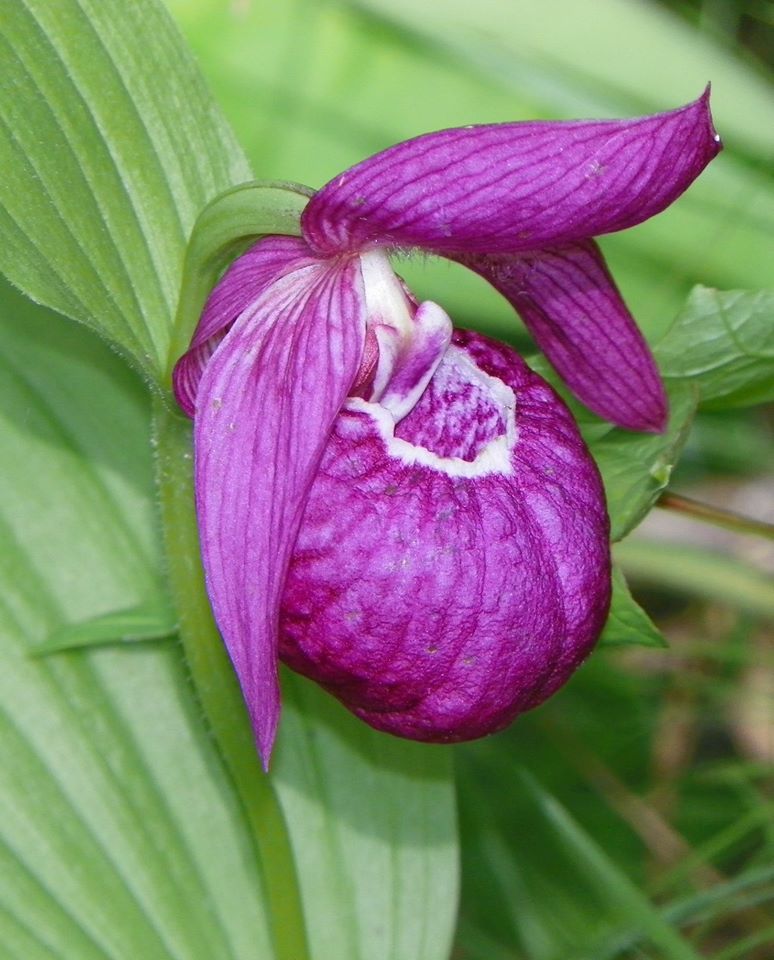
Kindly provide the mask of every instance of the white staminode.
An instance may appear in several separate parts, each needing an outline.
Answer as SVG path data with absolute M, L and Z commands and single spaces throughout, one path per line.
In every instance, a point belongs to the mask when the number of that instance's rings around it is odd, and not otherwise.
M 375 248 L 359 255 L 364 286 L 368 324 L 375 334 L 379 348 L 379 358 L 372 388 L 372 399 L 379 399 L 392 376 L 394 366 L 400 353 L 411 340 L 413 332 L 413 312 L 405 292 L 391 265 L 385 249 Z
M 373 248 L 360 254 L 360 259 L 368 317 L 373 322 L 387 324 L 395 328 L 401 337 L 410 337 L 412 330 L 412 310 L 404 289 L 392 267 L 385 249 L 381 248 Z
M 389 455 L 407 465 L 421 464 L 451 476 L 471 478 L 494 474 L 513 475 L 512 453 L 518 434 L 515 417 L 516 397 L 512 389 L 500 380 L 490 376 L 478 368 L 463 349 L 451 345 L 446 351 L 445 362 L 452 363 L 464 373 L 465 380 L 478 384 L 500 409 L 505 422 L 504 432 L 484 445 L 474 460 L 470 461 L 455 457 L 443 457 L 422 446 L 413 444 L 394 435 L 396 422 L 391 411 L 379 403 L 367 401 L 360 398 L 349 398 L 344 405 L 350 410 L 363 412 L 370 416 L 385 442 Z
M 397 423 L 411 411 L 431 379 L 451 340 L 453 323 L 440 306 L 428 301 L 416 307 L 410 302 L 402 283 L 395 273 L 384 250 L 375 248 L 360 255 L 365 295 L 368 326 L 376 338 L 379 354 L 376 370 L 368 399 L 389 408 Z

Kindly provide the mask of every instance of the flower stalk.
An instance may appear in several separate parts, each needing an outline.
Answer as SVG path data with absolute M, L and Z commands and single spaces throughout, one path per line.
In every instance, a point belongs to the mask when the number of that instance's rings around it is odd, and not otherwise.
M 697 500 L 667 491 L 661 495 L 656 505 L 662 508 L 686 514 L 697 520 L 740 533 L 760 536 L 774 541 L 774 525 L 763 521 L 758 521 L 740 514 L 710 505 Z
M 240 802 L 249 830 L 264 888 L 263 902 L 267 904 L 275 957 L 279 960 L 308 960 L 309 954 L 295 864 L 285 820 L 270 778 L 264 776 L 256 759 L 253 735 L 236 678 L 212 615 L 204 583 L 194 505 L 191 424 L 160 399 L 154 401 L 153 428 L 156 457 L 156 477 L 170 590 L 178 614 L 180 636 L 194 688 Z

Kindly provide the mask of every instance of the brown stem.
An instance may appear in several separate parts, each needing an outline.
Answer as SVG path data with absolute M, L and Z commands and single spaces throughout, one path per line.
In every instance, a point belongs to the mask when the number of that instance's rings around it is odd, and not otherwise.
M 774 525 L 763 521 L 759 521 L 736 513 L 718 508 L 693 499 L 669 492 L 664 492 L 659 498 L 656 505 L 663 508 L 673 510 L 687 514 L 698 520 L 742 533 L 747 533 L 764 537 L 768 539 L 774 539 Z

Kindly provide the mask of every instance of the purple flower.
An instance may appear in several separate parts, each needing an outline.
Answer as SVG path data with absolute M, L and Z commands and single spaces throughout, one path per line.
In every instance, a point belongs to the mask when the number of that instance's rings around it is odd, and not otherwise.
M 564 403 L 512 350 L 475 333 L 457 331 L 436 303 L 418 304 L 389 266 L 388 253 L 414 247 L 459 261 L 484 276 L 510 300 L 565 381 L 590 408 L 628 429 L 661 430 L 667 405 L 653 358 L 618 293 L 592 236 L 634 225 L 660 211 L 680 195 L 719 149 L 705 95 L 677 111 L 626 121 L 528 122 L 445 130 L 396 145 L 335 178 L 309 201 L 302 218 L 302 237 L 267 237 L 234 263 L 211 294 L 189 349 L 174 371 L 177 400 L 194 421 L 197 510 L 209 597 L 241 684 L 262 755 L 268 762 L 279 713 L 277 658 L 321 683 L 367 723 L 399 735 L 429 741 L 467 740 L 501 728 L 561 686 L 589 651 L 605 622 L 610 596 L 608 526 L 599 474 Z

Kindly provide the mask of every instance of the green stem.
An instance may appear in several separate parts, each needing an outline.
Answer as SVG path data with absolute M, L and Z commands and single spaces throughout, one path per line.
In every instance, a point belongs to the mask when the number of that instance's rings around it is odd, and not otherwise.
M 269 776 L 263 773 L 239 687 L 212 615 L 204 584 L 194 506 L 191 425 L 157 397 L 154 408 L 154 431 L 157 459 L 157 479 L 170 585 L 179 618 L 181 639 L 192 681 L 245 814 L 262 874 L 276 960 L 308 960 L 309 954 L 298 882 L 287 826 Z
M 706 504 L 702 502 L 667 491 L 660 496 L 657 502 L 657 506 L 688 514 L 698 520 L 742 533 L 748 533 L 761 536 L 770 539 L 774 539 L 774 525 L 761 521 L 754 520 L 750 518 Z

